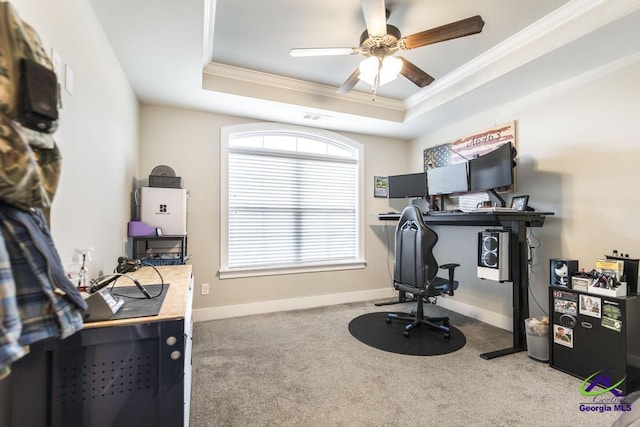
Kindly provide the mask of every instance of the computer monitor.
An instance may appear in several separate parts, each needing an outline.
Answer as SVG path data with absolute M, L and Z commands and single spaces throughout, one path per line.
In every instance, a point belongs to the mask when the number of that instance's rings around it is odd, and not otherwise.
M 473 159 L 469 160 L 468 164 L 469 168 L 469 183 L 471 192 L 476 192 L 494 190 L 504 188 L 513 185 L 513 163 L 511 142 L 507 142 L 494 150 L 486 154 Z
M 411 174 L 388 176 L 388 197 L 392 198 L 427 197 L 428 194 L 427 189 L 427 179 L 425 173 L 415 173 Z
M 432 196 L 437 195 L 442 195 L 468 192 L 469 189 L 467 167 L 467 162 L 449 165 L 427 170 L 428 194 Z

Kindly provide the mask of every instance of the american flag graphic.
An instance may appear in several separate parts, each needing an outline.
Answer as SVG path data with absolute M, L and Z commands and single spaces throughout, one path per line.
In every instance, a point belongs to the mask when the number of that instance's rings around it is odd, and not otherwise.
M 478 133 L 461 138 L 452 142 L 452 149 L 466 158 L 469 159 L 489 153 L 505 143 L 510 142 L 515 148 L 515 122 L 510 122 Z
M 459 138 L 451 143 L 444 144 L 428 148 L 424 150 L 424 170 L 463 162 L 492 151 L 504 143 L 511 142 L 512 146 L 515 147 L 515 121 L 491 128 L 478 133 Z
M 424 170 L 431 169 L 452 164 L 452 156 L 451 145 L 452 144 L 448 143 L 429 148 L 424 150 Z

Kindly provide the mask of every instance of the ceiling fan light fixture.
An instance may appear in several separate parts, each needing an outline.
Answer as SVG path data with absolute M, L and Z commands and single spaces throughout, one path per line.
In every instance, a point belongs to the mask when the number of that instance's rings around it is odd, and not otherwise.
M 403 65 L 401 60 L 392 56 L 387 56 L 381 61 L 378 57 L 372 56 L 361 62 L 359 68 L 360 72 L 359 79 L 373 86 L 374 86 L 379 72 L 379 80 L 377 86 L 381 86 L 397 78 L 401 70 Z
M 360 63 L 359 68 L 360 72 L 359 79 L 362 80 L 371 85 L 373 85 L 379 69 L 380 63 L 377 57 L 372 56 L 365 59 Z
M 381 84 L 391 81 L 397 78 L 401 71 L 403 65 L 402 61 L 398 58 L 392 56 L 388 56 L 383 59 L 382 63 L 381 74 Z

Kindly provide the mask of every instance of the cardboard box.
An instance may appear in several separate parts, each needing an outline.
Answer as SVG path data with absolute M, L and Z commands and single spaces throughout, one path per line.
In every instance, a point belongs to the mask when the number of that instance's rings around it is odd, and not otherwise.
M 589 286 L 590 288 L 593 282 L 593 279 L 589 277 L 575 276 L 573 276 L 571 280 L 572 285 L 571 288 L 575 290 L 586 292 L 588 292 Z

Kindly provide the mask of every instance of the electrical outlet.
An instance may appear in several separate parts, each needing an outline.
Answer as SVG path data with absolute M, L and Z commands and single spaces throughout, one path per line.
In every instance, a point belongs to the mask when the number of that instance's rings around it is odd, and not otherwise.
M 203 283 L 201 286 L 201 295 L 208 295 L 209 293 L 209 284 L 207 283 Z

